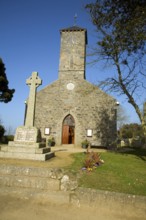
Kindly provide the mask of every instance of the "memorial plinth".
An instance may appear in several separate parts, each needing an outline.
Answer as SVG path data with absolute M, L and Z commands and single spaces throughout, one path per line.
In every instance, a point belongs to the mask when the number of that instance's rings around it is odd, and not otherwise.
M 6 158 L 25 159 L 34 160 L 45 161 L 53 157 L 54 157 L 54 153 L 52 152 L 50 147 L 46 147 L 46 143 L 44 143 L 38 142 L 40 137 L 39 136 L 39 131 L 37 128 L 33 127 L 28 127 L 22 126 L 17 128 L 15 136 L 14 141 L 9 141 L 8 146 L 1 146 L 0 157 L 2 158 Z
M 18 127 L 16 130 L 16 132 L 15 136 L 14 141 L 19 142 L 28 142 L 35 143 L 40 141 L 39 134 L 39 130 L 37 128 L 29 126 L 20 126 L 22 127 Z
M 52 152 L 50 147 L 46 147 L 46 143 L 42 143 L 41 141 L 41 137 L 40 132 L 38 128 L 34 127 L 34 123 L 35 105 L 36 89 L 42 82 L 40 78 L 39 79 L 38 74 L 37 72 L 33 72 L 31 77 L 30 78 L 26 80 L 26 84 L 30 86 L 30 92 L 28 100 L 27 113 L 26 111 L 25 125 L 21 126 L 16 129 L 16 133 L 14 139 L 14 141 L 10 141 L 7 146 L 2 146 L 0 150 L 0 157 L 8 158 L 27 159 L 44 161 L 49 159 L 54 156 L 54 153 Z

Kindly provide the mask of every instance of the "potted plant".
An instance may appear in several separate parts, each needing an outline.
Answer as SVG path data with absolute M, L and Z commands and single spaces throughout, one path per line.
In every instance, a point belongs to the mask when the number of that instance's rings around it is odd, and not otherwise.
M 55 141 L 54 137 L 49 137 L 48 142 L 48 146 L 54 146 L 55 145 Z
M 83 149 L 84 147 L 85 149 L 88 148 L 89 144 L 89 142 L 86 138 L 84 141 L 83 140 L 81 144 Z

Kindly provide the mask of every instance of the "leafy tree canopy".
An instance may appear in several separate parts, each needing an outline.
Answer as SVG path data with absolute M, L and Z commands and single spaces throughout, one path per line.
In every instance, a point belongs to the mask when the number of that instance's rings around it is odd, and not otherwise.
M 7 77 L 5 71 L 5 69 L 6 71 L 5 66 L 1 58 L 0 59 L 0 102 L 2 102 L 7 103 L 11 101 L 13 97 L 13 95 L 15 91 L 14 89 L 9 89 L 8 85 L 9 83 L 7 79 Z
M 97 26 L 97 31 L 99 31 L 103 38 L 97 42 L 102 46 L 105 51 L 107 55 L 111 55 L 117 53 L 125 52 L 129 54 L 136 52 L 140 49 L 144 49 L 146 38 L 146 0 L 97 0 L 97 2 L 86 5 L 86 8 L 89 9 L 93 24 Z M 112 43 L 112 49 L 110 48 Z
M 132 123 L 130 124 L 126 124 L 121 127 L 119 131 L 120 137 L 123 138 L 131 138 L 142 137 L 140 138 L 144 137 L 143 130 L 141 125 L 136 123 Z
M 146 48 L 146 0 L 97 0 L 92 3 L 86 5 L 86 9 L 89 13 L 92 19 L 92 23 L 96 26 L 97 36 L 97 43 L 91 52 L 91 53 L 95 58 L 95 63 L 102 59 L 114 67 L 114 74 L 110 73 L 109 77 L 102 81 L 100 84 L 102 88 L 112 92 L 115 92 L 119 95 L 126 95 L 127 100 L 134 108 L 143 126 L 144 126 L 144 119 L 139 106 L 144 100 L 140 100 L 145 93 L 146 87 L 145 83 L 146 79 L 146 54 L 145 56 Z

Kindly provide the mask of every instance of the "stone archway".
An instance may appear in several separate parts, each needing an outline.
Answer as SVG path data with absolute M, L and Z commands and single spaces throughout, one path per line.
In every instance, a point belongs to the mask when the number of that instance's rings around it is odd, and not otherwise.
M 75 121 L 72 115 L 71 116 L 70 114 L 66 116 L 63 121 L 62 128 L 62 144 L 74 144 L 75 136 Z

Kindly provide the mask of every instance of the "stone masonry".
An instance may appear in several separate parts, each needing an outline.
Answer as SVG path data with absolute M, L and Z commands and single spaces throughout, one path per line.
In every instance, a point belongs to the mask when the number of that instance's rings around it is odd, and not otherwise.
M 37 94 L 36 115 L 35 126 L 40 128 L 43 136 L 44 132 L 44 128 L 49 126 L 51 129 L 51 133 L 55 138 L 57 145 L 61 145 L 62 133 L 62 123 L 64 118 L 69 114 L 73 116 L 75 120 L 75 145 L 80 145 L 83 140 L 87 138 L 86 135 L 86 131 L 88 128 L 93 129 L 93 137 L 88 138 L 90 142 L 94 142 L 100 146 L 103 146 L 114 139 L 116 134 L 115 105 L 115 100 L 111 97 L 107 95 L 96 87 L 92 85 L 86 81 L 81 79 L 79 80 L 73 80 L 75 87 L 73 91 L 67 91 L 66 86 L 68 82 L 59 80 L 47 87 L 42 90 Z
M 116 136 L 116 100 L 101 90 L 96 86 L 86 81 L 85 76 L 86 51 L 87 37 L 87 30 L 79 27 L 74 26 L 60 31 L 61 35 L 60 61 L 59 68 L 59 79 L 54 82 L 43 89 L 41 91 L 37 92 L 36 99 L 35 118 L 34 123 L 35 127 L 39 128 L 41 132 L 42 137 L 46 138 L 47 137 L 44 133 L 45 128 L 50 128 L 51 134 L 55 139 L 56 145 L 61 145 L 63 142 L 63 124 L 64 120 L 67 116 L 71 116 L 74 120 L 74 140 L 73 144 L 76 146 L 81 146 L 81 142 L 86 139 L 88 139 L 92 145 L 103 146 L 108 146 L 115 140 Z M 91 129 L 93 134 L 89 137 L 87 137 L 87 129 Z
M 46 143 L 42 143 L 41 141 L 40 132 L 38 128 L 34 127 L 34 115 L 35 111 L 36 95 L 36 88 L 41 84 L 41 80 L 38 76 L 38 72 L 33 72 L 32 74 L 26 82 L 30 87 L 30 92 L 27 105 L 27 112 L 24 126 L 21 126 L 16 129 L 16 133 L 14 139 L 14 141 L 9 141 L 8 146 L 1 146 L 0 149 L 0 157 L 5 158 L 11 158 L 37 160 L 44 161 L 54 157 L 54 153 L 52 152 L 50 147 L 46 147 Z
M 110 213 L 113 213 L 119 220 L 118 215 L 122 219 L 145 219 L 146 207 L 146 197 L 142 196 L 112 192 L 87 188 L 78 187 L 78 179 L 73 175 L 68 175 L 65 170 L 57 168 L 39 167 L 22 166 L 6 164 L 1 164 L 0 169 L 0 195 L 10 196 L 10 200 L 14 195 L 16 198 L 28 200 L 32 199 L 36 202 L 46 205 L 54 204 L 63 205 L 70 205 L 76 208 L 85 207 L 89 210 L 94 208 L 98 210 L 102 213 L 103 210 Z

